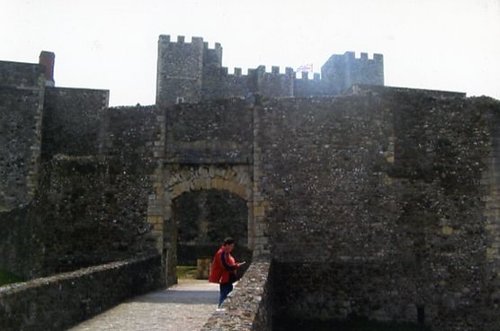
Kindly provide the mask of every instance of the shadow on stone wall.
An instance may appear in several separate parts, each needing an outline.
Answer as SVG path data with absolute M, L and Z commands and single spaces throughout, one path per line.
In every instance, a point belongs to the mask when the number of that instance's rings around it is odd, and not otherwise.
M 29 330 L 63 330 L 104 311 L 130 297 L 142 294 L 162 286 L 163 280 L 160 255 L 138 258 L 79 270 L 74 272 L 60 274 L 45 278 L 40 278 L 23 283 L 17 283 L 0 287 L 0 329 L 6 331 Z

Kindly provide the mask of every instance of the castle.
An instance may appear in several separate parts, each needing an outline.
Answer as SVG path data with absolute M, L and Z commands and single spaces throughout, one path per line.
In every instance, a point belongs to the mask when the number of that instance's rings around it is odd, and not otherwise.
M 361 53 L 360 58 L 355 58 L 354 52 L 347 52 L 342 55 L 332 55 L 321 69 L 321 79 L 319 74 L 314 74 L 313 80 L 309 79 L 308 72 L 302 72 L 301 77 L 297 77 L 297 73 L 290 67 L 285 68 L 285 73 L 280 73 L 280 67 L 273 66 L 270 72 L 266 72 L 265 65 L 248 71 L 247 75 L 242 74 L 241 68 L 234 68 L 234 74 L 228 74 L 228 69 L 222 66 L 222 47 L 218 42 L 213 49 L 208 48 L 208 43 L 201 38 L 193 37 L 190 43 L 186 43 L 184 36 L 179 36 L 176 42 L 172 42 L 169 35 L 160 35 L 158 49 L 156 104 L 165 105 L 182 102 L 191 103 L 205 100 L 235 97 L 248 97 L 254 94 L 259 94 L 265 97 L 294 97 L 327 96 L 337 95 L 356 84 L 379 85 L 384 85 L 383 54 L 374 54 L 373 59 L 369 59 L 367 53 Z
M 171 42 L 168 36 L 160 36 L 158 50 L 157 101 L 152 106 L 108 107 L 109 91 L 53 87 L 53 54 L 44 53 L 40 65 L 0 61 L 0 173 L 0 267 L 33 280 L 0 291 L 0 329 L 18 328 L 63 329 L 133 295 L 176 282 L 175 266 L 180 262 L 212 253 L 224 230 L 230 229 L 253 261 L 229 303 L 228 315 L 212 317 L 204 330 L 216 329 L 223 318 L 225 327 L 244 320 L 249 330 L 271 330 L 305 321 L 342 321 L 359 317 L 383 322 L 408 323 L 440 330 L 497 330 L 500 289 L 500 185 L 498 179 L 500 159 L 500 102 L 489 97 L 467 98 L 464 93 L 384 87 L 382 55 L 354 57 L 352 53 L 332 56 L 322 68 L 321 78 L 297 77 L 293 70 L 256 68 L 243 75 L 239 69 L 230 74 L 221 66 L 222 47 L 208 48 L 201 38 Z

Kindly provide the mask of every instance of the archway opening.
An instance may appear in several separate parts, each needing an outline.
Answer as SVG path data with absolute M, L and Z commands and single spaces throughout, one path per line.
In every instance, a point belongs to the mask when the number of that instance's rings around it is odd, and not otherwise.
M 247 202 L 239 196 L 228 191 L 211 189 L 197 191 L 185 192 L 172 201 L 172 208 L 173 224 L 175 224 L 176 256 L 178 276 L 190 278 L 205 278 L 208 274 L 207 265 L 225 237 L 232 236 L 236 241 L 236 247 L 233 254 L 237 261 L 250 261 L 252 253 L 248 246 L 248 211 Z

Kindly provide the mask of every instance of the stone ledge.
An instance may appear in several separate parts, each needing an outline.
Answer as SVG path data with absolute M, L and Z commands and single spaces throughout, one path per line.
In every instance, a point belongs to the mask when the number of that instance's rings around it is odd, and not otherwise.
M 236 330 L 240 331 L 251 330 L 257 330 L 262 331 L 271 330 L 272 322 L 271 318 L 272 314 L 272 297 L 270 291 L 272 290 L 271 263 L 267 258 L 261 258 L 253 262 L 245 274 L 223 305 L 226 311 L 220 312 L 215 312 L 204 325 L 201 331 L 228 330 Z
M 77 323 L 98 314 L 130 297 L 145 293 L 162 286 L 161 258 L 159 254 L 146 257 L 136 258 L 78 270 L 73 272 L 59 274 L 49 277 L 35 279 L 24 283 L 18 283 L 0 287 L 0 330 L 64 330 Z

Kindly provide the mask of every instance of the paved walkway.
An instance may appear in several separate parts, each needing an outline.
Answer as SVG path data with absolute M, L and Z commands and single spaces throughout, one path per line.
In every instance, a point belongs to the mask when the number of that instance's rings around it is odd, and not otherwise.
M 199 330 L 217 307 L 218 297 L 218 285 L 209 283 L 205 280 L 180 280 L 178 285 L 131 299 L 69 330 L 73 331 L 117 330 L 122 331 L 154 331 L 159 330 L 192 331 Z

